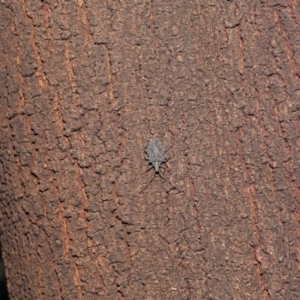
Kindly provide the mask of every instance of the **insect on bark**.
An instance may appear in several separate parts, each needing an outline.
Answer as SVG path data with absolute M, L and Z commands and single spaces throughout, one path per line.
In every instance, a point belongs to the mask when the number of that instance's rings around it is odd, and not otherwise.
M 150 139 L 146 150 L 148 157 L 149 164 L 150 164 L 154 167 L 155 171 L 155 173 L 159 173 L 160 167 L 162 167 L 161 164 L 166 162 L 166 160 L 164 157 L 165 150 L 164 149 L 162 144 L 160 140 L 156 138 L 152 138 L 154 139 Z

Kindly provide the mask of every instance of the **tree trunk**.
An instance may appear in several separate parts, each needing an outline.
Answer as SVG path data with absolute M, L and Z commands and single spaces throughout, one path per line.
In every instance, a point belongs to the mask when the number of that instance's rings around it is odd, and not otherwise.
M 300 134 L 299 130 L 300 92 L 300 10 L 298 1 L 201 0 L 181 1 L 152 0 L 118 1 L 83 0 L 73 1 L 3 0 L 0 4 L 1 47 L 0 124 L 1 128 L 0 179 L 2 245 L 10 299 L 131 299 L 266 299 L 300 299 L 300 229 L 299 222 L 300 206 Z M 144 151 L 149 138 L 161 139 L 168 158 L 164 169 L 150 169 Z

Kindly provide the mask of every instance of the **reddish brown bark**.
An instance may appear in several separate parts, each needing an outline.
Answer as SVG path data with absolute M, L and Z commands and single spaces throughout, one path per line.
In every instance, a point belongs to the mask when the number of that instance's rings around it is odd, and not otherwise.
M 12 0 L 0 2 L 1 49 L 0 122 L 1 126 L 0 185 L 2 233 L 1 241 L 11 299 L 300 299 L 299 246 L 300 229 L 299 222 L 300 177 L 299 132 L 299 61 L 299 39 L 300 9 L 296 1 L 219 1 L 103 1 L 93 0 L 63 1 Z M 168 151 L 169 160 L 160 176 L 149 170 L 143 153 L 149 137 L 159 137 Z

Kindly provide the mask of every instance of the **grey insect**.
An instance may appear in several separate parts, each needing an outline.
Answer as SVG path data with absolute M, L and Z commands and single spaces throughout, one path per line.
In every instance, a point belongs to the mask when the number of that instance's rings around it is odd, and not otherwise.
M 159 173 L 159 170 L 161 166 L 162 168 L 161 164 L 166 162 L 166 160 L 164 157 L 164 155 L 165 151 L 161 142 L 158 138 L 152 138 L 154 139 L 150 139 L 146 150 L 148 157 L 149 164 L 150 164 L 154 167 L 155 171 L 155 173 Z

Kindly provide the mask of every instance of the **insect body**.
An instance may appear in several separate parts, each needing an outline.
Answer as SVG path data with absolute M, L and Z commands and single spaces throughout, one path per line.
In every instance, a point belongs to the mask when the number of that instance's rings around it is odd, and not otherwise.
M 159 168 L 160 168 L 162 163 L 166 162 L 166 160 L 164 157 L 165 150 L 164 149 L 162 144 L 160 140 L 156 138 L 154 138 L 149 140 L 149 143 L 147 147 L 146 152 L 148 155 L 148 159 L 149 163 L 153 165 L 154 168 L 156 173 L 159 173 Z

